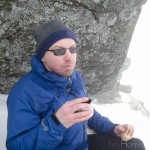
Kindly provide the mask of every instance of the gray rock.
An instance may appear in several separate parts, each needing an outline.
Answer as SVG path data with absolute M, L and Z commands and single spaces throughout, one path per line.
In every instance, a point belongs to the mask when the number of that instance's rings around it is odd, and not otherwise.
M 81 40 L 81 49 L 78 58 L 77 68 L 83 75 L 90 95 L 95 95 L 108 92 L 109 91 L 115 91 L 115 87 L 120 69 L 126 57 L 133 32 L 140 13 L 142 6 L 147 0 L 118 0 L 114 1 L 104 0 L 64 0 L 43 1 L 35 0 L 21 0 L 15 1 L 11 0 L 7 0 L 7 2 L 1 0 L 0 7 L 1 8 L 0 15 L 0 38 L 1 36 L 0 45 L 0 93 L 8 93 L 14 83 L 24 74 L 30 70 L 30 65 L 31 55 L 35 53 L 35 41 L 32 36 L 31 32 L 31 28 L 33 24 L 46 21 L 55 18 L 59 18 L 78 34 Z

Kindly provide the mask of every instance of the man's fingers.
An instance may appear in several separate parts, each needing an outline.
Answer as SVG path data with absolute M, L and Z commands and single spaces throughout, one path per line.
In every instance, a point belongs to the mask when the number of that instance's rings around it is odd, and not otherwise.
M 82 122 L 88 120 L 90 117 L 91 119 L 92 114 L 92 110 L 87 110 L 82 112 L 71 114 L 67 117 L 66 117 L 65 121 L 64 118 L 61 122 L 64 126 L 68 128 L 70 126 L 76 123 Z
M 92 116 L 89 115 L 87 116 L 83 116 L 85 117 L 78 118 L 74 120 L 76 122 L 74 123 L 79 123 L 87 120 Z
M 131 139 L 133 136 L 134 131 L 134 127 L 130 125 L 127 124 L 125 127 L 125 131 L 126 132 L 122 133 L 121 138 L 123 141 L 127 141 Z
M 81 103 L 88 101 L 90 99 L 88 97 L 84 97 L 82 98 L 78 98 L 74 100 L 70 101 L 67 103 L 69 107 L 70 106 L 71 106 Z
M 90 116 L 91 115 L 93 111 L 90 109 L 88 110 L 83 111 L 81 112 L 75 113 L 74 118 L 75 119 L 82 118 L 83 117 Z
M 92 113 L 93 111 L 92 106 L 86 103 L 83 103 L 89 100 L 89 98 L 85 97 L 84 98 L 80 98 L 70 101 L 68 101 L 64 104 L 57 110 L 55 114 L 59 121 L 67 128 L 73 125 L 73 124 L 81 122 L 87 120 L 91 117 L 93 113 Z M 79 111 L 77 110 L 81 110 L 81 112 L 79 114 L 74 112 Z
M 130 136 L 133 136 L 134 132 L 134 127 L 132 125 L 130 128 L 130 134 L 129 132 Z
M 84 103 L 78 103 L 80 104 L 73 105 L 71 110 L 73 113 L 81 110 L 82 111 L 83 110 L 87 110 L 92 109 L 91 105 Z

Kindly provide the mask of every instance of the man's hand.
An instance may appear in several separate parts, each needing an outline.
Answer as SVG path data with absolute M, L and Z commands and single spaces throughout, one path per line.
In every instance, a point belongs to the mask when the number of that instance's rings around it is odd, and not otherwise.
M 68 128 L 73 125 L 77 123 L 82 122 L 87 120 L 91 117 L 93 113 L 93 109 L 91 105 L 87 103 L 84 102 L 86 102 L 90 99 L 86 97 L 82 98 L 80 98 L 70 101 L 67 102 L 60 107 L 55 114 L 58 120 L 62 123 L 64 127 Z M 84 111 L 79 111 L 79 110 L 83 110 Z M 76 112 L 78 113 L 75 113 Z
M 134 127 L 130 125 L 126 124 L 122 124 L 124 125 L 117 125 L 114 129 L 114 131 L 117 136 L 122 137 L 120 138 L 124 141 L 127 141 L 131 139 L 133 137 L 134 131 Z

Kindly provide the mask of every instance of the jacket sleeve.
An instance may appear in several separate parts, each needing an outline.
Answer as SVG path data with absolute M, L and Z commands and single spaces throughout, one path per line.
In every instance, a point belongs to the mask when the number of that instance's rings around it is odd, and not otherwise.
M 113 123 L 107 118 L 103 116 L 101 116 L 94 108 L 94 113 L 92 117 L 88 120 L 88 126 L 91 130 L 92 129 L 97 133 L 101 133 L 101 132 L 105 133 L 109 133 L 112 134 L 113 132 L 114 126 L 115 128 L 115 124 Z M 79 78 L 81 82 L 82 83 L 80 83 L 83 88 L 85 95 L 86 96 L 88 97 L 88 94 L 84 84 L 83 78 L 79 75 L 81 74 L 78 74 Z
M 100 114 L 94 109 L 94 115 L 89 119 L 88 123 L 88 127 L 91 129 L 92 129 L 97 133 L 111 133 L 112 131 L 112 130 L 116 124 L 112 123 L 108 118 L 103 116 Z
M 41 119 L 37 113 L 34 110 L 29 100 L 28 101 L 29 97 L 27 96 L 22 97 L 21 94 L 16 96 L 16 94 L 10 94 L 7 101 L 8 113 L 7 134 L 6 146 L 8 150 L 46 150 L 51 149 L 49 150 L 54 150 L 61 141 L 62 141 L 63 137 L 63 133 L 66 129 L 62 124 L 58 125 L 54 122 L 50 116 L 52 112 L 51 110 L 47 113 L 45 117 Z

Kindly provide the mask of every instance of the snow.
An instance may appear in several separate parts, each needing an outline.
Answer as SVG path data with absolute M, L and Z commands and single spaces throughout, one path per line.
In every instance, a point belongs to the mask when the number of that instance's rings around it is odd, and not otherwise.
M 139 138 L 144 142 L 146 149 L 146 150 L 150 150 L 149 134 L 150 128 L 150 118 L 143 116 L 140 111 L 131 110 L 130 106 L 126 103 L 115 103 L 113 104 L 102 104 L 104 105 L 97 104 L 93 104 L 94 108 L 102 115 L 108 117 L 112 122 L 120 124 L 130 124 L 134 126 L 135 130 L 134 137 Z
M 93 107 L 104 116 L 108 117 L 109 119 L 115 123 L 123 124 L 126 123 L 133 125 L 135 128 L 135 132 L 134 136 L 138 138 L 142 139 L 146 147 L 146 150 L 150 150 L 149 138 L 150 124 L 150 118 L 146 117 L 139 111 L 131 110 L 130 106 L 125 102 L 121 103 L 107 104 L 103 104 L 103 105 L 93 103 Z M 0 94 L 0 146 L 0 150 L 6 150 L 5 146 L 6 132 L 7 116 L 6 101 L 7 95 L 4 95 Z
M 7 124 L 7 114 L 6 101 L 7 95 L 4 95 L 0 94 L 0 150 L 6 150 L 5 145 L 6 134 Z

